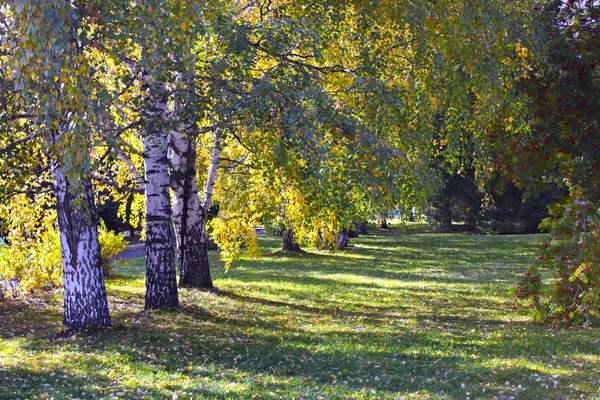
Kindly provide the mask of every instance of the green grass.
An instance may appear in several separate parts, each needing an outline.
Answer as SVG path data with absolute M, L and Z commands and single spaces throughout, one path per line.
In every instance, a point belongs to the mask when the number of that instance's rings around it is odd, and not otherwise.
M 61 320 L 60 293 L 49 293 L 23 301 L 0 301 L 0 399 L 54 398 L 59 399 L 121 398 L 318 399 L 391 399 L 414 398 L 455 399 L 541 399 L 600 398 L 600 331 L 545 327 L 529 321 L 524 314 L 510 311 L 511 297 L 507 292 L 535 256 L 536 236 L 486 236 L 408 232 L 385 232 L 352 240 L 353 248 L 343 252 L 312 252 L 296 258 L 267 257 L 239 262 L 226 274 L 214 253 L 212 259 L 216 292 L 180 290 L 181 309 L 175 311 L 143 312 L 143 264 L 141 259 L 107 283 L 114 328 L 100 333 L 55 339 Z M 278 240 L 265 237 L 266 252 L 277 250 Z

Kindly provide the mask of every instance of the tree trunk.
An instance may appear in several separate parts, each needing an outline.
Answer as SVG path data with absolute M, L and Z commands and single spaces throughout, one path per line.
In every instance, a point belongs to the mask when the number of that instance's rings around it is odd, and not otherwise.
M 125 221 L 126 223 L 129 227 L 129 239 L 132 240 L 135 234 L 135 227 L 131 224 L 132 218 L 132 206 L 134 198 L 134 194 L 130 193 L 127 198 L 126 200 Z
M 465 230 L 470 231 L 474 231 L 477 226 L 477 221 L 479 213 L 478 209 L 474 207 L 469 207 L 466 213 Z
M 453 232 L 453 223 L 452 225 L 453 214 L 451 202 L 448 196 L 441 196 L 441 197 L 436 205 L 437 207 L 436 214 L 437 212 L 438 221 L 440 225 L 439 229 L 443 232 Z
M 173 132 L 169 155 L 172 169 L 171 186 L 174 195 L 173 210 L 173 220 L 177 245 L 180 279 L 179 283 L 180 287 L 206 288 L 214 288 L 210 273 L 206 232 L 206 212 L 200 203 L 196 178 L 196 143 L 197 128 L 194 123 L 189 136 L 181 132 Z
M 355 229 L 358 235 L 364 235 L 368 234 L 367 227 L 367 222 L 359 222 L 355 223 Z
M 144 99 L 142 114 L 142 120 L 144 129 L 143 148 L 146 188 L 145 194 L 146 206 L 146 240 L 145 244 L 146 262 L 146 290 L 145 309 L 169 308 L 178 306 L 178 296 L 176 278 L 175 255 L 175 244 L 173 228 L 171 222 L 170 185 L 169 164 L 167 155 L 168 147 L 168 133 L 164 123 L 167 119 L 167 105 L 166 90 L 163 84 L 158 84 L 156 88 L 146 83 L 146 92 L 149 93 Z
M 347 246 L 349 242 L 348 230 L 343 230 L 342 232 L 338 233 L 336 245 L 337 250 L 344 250 Z
M 81 330 L 88 326 L 105 327 L 111 325 L 104 281 L 104 277 L 101 264 L 97 225 L 97 219 L 94 208 L 92 189 L 89 179 L 82 178 L 79 183 L 81 187 L 77 195 L 71 192 L 68 181 L 58 162 L 52 161 L 52 167 L 57 206 L 57 211 L 63 268 L 64 300 L 63 328 L 68 332 Z
M 320 250 L 325 250 L 327 247 L 324 240 L 322 233 L 319 231 L 317 234 L 317 240 L 315 244 L 315 247 Z
M 348 230 L 348 235 L 349 239 L 356 238 L 360 237 L 359 236 L 359 234 L 355 227 Z M 354 225 L 356 225 L 355 223 Z
M 285 226 L 282 230 L 283 246 L 283 252 L 297 253 L 301 253 L 302 251 L 296 238 L 294 231 L 289 227 Z
M 389 226 L 388 226 L 386 218 L 382 218 L 380 222 L 381 223 L 380 227 L 382 228 L 380 229 L 387 229 L 385 230 L 389 229 Z

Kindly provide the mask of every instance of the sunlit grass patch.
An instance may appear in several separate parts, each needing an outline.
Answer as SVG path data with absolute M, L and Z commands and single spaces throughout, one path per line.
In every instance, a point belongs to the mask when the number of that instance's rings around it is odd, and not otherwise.
M 390 231 L 352 240 L 351 249 L 342 252 L 312 251 L 298 257 L 267 256 L 280 245 L 275 238 L 266 238 L 267 252 L 256 260 L 241 260 L 225 273 L 216 254 L 211 254 L 216 291 L 180 290 L 180 310 L 143 312 L 144 261 L 137 258 L 129 268 L 117 270 L 107 285 L 113 320 L 113 330 L 61 339 L 55 339 L 61 320 L 60 300 L 56 293 L 43 294 L 27 302 L 7 301 L 0 303 L 0 398 L 94 398 L 320 399 L 375 399 L 426 398 L 445 399 L 574 398 L 599 396 L 600 334 L 599 330 L 552 329 L 530 322 L 524 314 L 512 312 L 509 290 L 535 254 L 536 236 L 484 236 L 453 234 L 418 233 Z

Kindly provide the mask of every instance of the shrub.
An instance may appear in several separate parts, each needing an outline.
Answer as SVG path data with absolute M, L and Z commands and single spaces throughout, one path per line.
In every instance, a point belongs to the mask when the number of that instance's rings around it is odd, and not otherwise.
M 101 262 L 104 274 L 105 277 L 109 277 L 113 267 L 116 263 L 124 264 L 120 261 L 116 262 L 111 262 L 112 258 L 122 252 L 127 247 L 127 242 L 123 235 L 119 233 L 116 233 L 107 229 L 104 223 L 102 223 L 99 228 L 99 240 L 101 252 Z
M 588 198 L 570 203 L 557 204 L 549 208 L 552 217 L 545 220 L 541 226 L 550 231 L 551 235 L 539 245 L 538 261 L 531 266 L 516 288 L 516 300 L 529 300 L 529 305 L 538 319 L 544 321 L 564 321 L 585 326 L 597 320 L 600 315 L 600 214 L 599 205 Z M 542 279 L 544 269 L 552 274 L 552 281 L 550 285 L 544 285 Z
M 58 235 L 55 229 L 50 229 L 42 233 L 38 240 L 31 240 L 19 243 L 14 243 L 10 246 L 1 245 L 0 250 L 0 280 L 3 284 L 5 290 L 14 297 L 31 292 L 37 289 L 45 289 L 55 287 L 62 283 L 62 269 L 60 245 Z

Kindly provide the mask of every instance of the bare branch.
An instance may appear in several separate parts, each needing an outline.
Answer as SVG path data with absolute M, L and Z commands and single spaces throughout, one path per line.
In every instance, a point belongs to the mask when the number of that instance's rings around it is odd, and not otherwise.
M 244 164 L 250 153 L 246 152 L 242 157 L 237 160 L 231 159 L 225 157 L 221 157 L 220 156 L 219 161 L 228 161 L 231 163 L 227 165 L 220 166 L 220 168 L 227 169 L 232 169 L 237 167 L 241 165 L 247 166 L 248 165 Z

